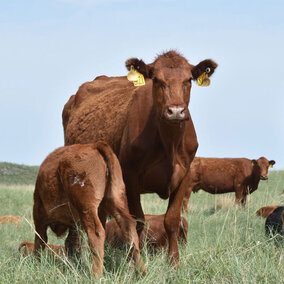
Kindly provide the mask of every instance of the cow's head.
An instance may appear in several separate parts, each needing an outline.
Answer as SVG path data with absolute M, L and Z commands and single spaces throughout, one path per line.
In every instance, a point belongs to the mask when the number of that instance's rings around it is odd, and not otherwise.
M 275 161 L 273 160 L 268 161 L 265 157 L 261 157 L 257 160 L 252 160 L 252 165 L 255 167 L 257 167 L 260 175 L 260 179 L 263 180 L 267 180 L 268 178 L 268 168 L 273 166 L 275 163 Z
M 212 75 L 217 67 L 217 64 L 213 61 L 208 59 L 201 62 L 196 66 L 189 64 L 186 59 L 175 51 L 169 51 L 158 56 L 154 62 L 150 64 L 145 64 L 143 61 L 136 58 L 131 58 L 126 61 L 126 66 L 129 71 L 132 66 L 138 71 L 143 74 L 144 77 L 152 79 L 153 84 L 152 91 L 154 103 L 154 107 L 158 116 L 162 119 L 172 123 L 179 123 L 189 119 L 189 115 L 188 106 L 190 98 L 190 93 L 193 80 L 197 80 L 198 77 L 205 72 L 210 76 Z

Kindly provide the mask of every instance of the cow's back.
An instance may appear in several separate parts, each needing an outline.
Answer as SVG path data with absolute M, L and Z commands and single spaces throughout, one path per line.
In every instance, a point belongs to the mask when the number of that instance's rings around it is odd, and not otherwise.
M 65 106 L 62 114 L 65 140 L 65 145 L 68 145 L 77 143 L 84 144 L 102 140 L 108 143 L 118 155 L 121 139 L 127 120 L 127 116 L 135 91 L 133 85 L 124 77 L 111 77 L 101 76 L 91 82 L 87 82 L 81 86 L 75 96 L 72 96 Z

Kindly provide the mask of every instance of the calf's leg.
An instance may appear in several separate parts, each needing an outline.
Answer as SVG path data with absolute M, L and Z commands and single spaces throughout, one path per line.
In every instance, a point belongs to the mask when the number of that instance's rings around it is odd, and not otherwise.
M 93 207 L 91 211 L 90 208 L 86 214 L 81 214 L 80 219 L 84 229 L 87 234 L 88 238 L 88 242 L 91 250 L 93 260 L 93 264 L 92 268 L 93 274 L 99 276 L 97 277 L 101 277 L 103 273 L 103 265 L 104 251 L 105 231 L 101 222 L 98 216 L 98 209 Z
M 39 196 L 35 191 L 35 201 L 33 209 L 33 215 L 36 234 L 35 232 L 34 250 L 34 254 L 39 258 L 41 249 L 43 251 L 45 247 L 47 242 L 47 226 L 46 221 L 47 223 L 47 217 L 42 203 Z

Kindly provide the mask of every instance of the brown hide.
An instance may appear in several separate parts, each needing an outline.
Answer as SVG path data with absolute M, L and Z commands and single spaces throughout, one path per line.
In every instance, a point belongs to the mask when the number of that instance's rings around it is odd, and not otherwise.
M 256 211 L 255 214 L 264 218 L 267 218 L 275 209 L 279 207 L 280 206 L 265 206 L 267 207 L 263 207 Z
M 145 215 L 145 224 L 140 237 L 140 244 L 142 247 L 146 243 L 147 246 L 152 247 L 158 249 L 165 249 L 167 246 L 167 234 L 164 225 L 164 215 Z M 123 243 L 125 242 L 121 231 L 114 218 L 106 223 L 106 239 L 109 244 L 116 247 L 120 248 Z M 178 240 L 182 241 L 187 242 L 188 223 L 185 218 L 181 217 L 181 222 L 179 228 Z
M 201 189 L 212 194 L 219 194 L 231 192 L 235 192 L 236 202 L 245 206 L 247 194 L 251 193 L 257 189 L 260 179 L 267 179 L 268 171 L 269 166 L 275 164 L 275 161 L 268 161 L 266 158 L 262 157 L 257 160 L 251 160 L 244 158 L 209 158 L 195 157 L 190 169 L 191 173 L 191 177 L 188 188 L 185 194 L 183 204 L 183 211 L 187 213 L 188 200 L 192 191 L 196 192 Z
M 123 182 L 121 169 L 117 158 L 109 146 L 103 142 L 96 142 L 98 143 L 81 145 L 77 144 L 69 146 L 61 147 L 50 154 L 41 165 L 38 173 L 34 195 L 34 200 L 33 215 L 36 233 L 35 236 L 34 253 L 38 257 L 40 250 L 45 248 L 47 241 L 47 228 L 50 227 L 53 232 L 58 236 L 62 235 L 68 230 L 69 232 L 65 242 L 65 248 L 68 255 L 72 255 L 79 246 L 79 240 L 78 225 L 86 232 L 93 259 L 93 273 L 97 276 L 102 276 L 103 264 L 105 232 L 104 228 L 107 215 L 114 216 L 122 231 L 127 244 L 132 245 L 133 256 L 137 269 L 144 272 L 144 266 L 140 256 L 139 245 L 139 241 L 135 226 L 135 220 L 130 216 L 128 208 L 124 182 Z
M 127 59 L 126 66 L 129 70 L 132 65 L 145 76 L 146 86 L 136 87 L 124 77 L 110 77 L 102 76 L 81 86 L 75 96 L 72 96 L 65 106 L 62 114 L 65 140 L 66 145 L 77 143 L 88 143 L 99 140 L 103 140 L 110 144 L 120 161 L 126 186 L 129 209 L 136 219 L 145 220 L 140 200 L 140 193 L 156 193 L 162 198 L 169 198 L 169 204 L 165 218 L 165 226 L 169 239 L 169 256 L 173 264 L 177 263 L 179 257 L 177 243 L 177 233 L 179 228 L 181 207 L 189 176 L 188 170 L 192 160 L 195 155 L 198 145 L 195 131 L 188 108 L 192 80 L 196 80 L 199 75 L 209 67 L 211 76 L 218 65 L 211 60 L 205 60 L 195 66 L 189 64 L 187 60 L 175 51 L 169 51 L 157 57 L 153 63 L 147 64 L 136 58 Z M 143 229 L 143 223 L 138 223 L 137 228 L 139 235 Z

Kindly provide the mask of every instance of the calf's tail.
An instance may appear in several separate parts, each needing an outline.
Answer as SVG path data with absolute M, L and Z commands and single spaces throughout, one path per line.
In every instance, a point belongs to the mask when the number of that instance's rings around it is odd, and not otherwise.
M 117 157 L 114 153 L 111 147 L 106 143 L 102 141 L 100 141 L 95 143 L 95 149 L 97 149 L 104 159 L 106 163 L 107 167 L 107 175 L 109 176 L 110 186 L 112 188 L 115 186 L 124 186 L 124 184 L 122 178 L 122 173 L 121 169 L 120 164 Z

